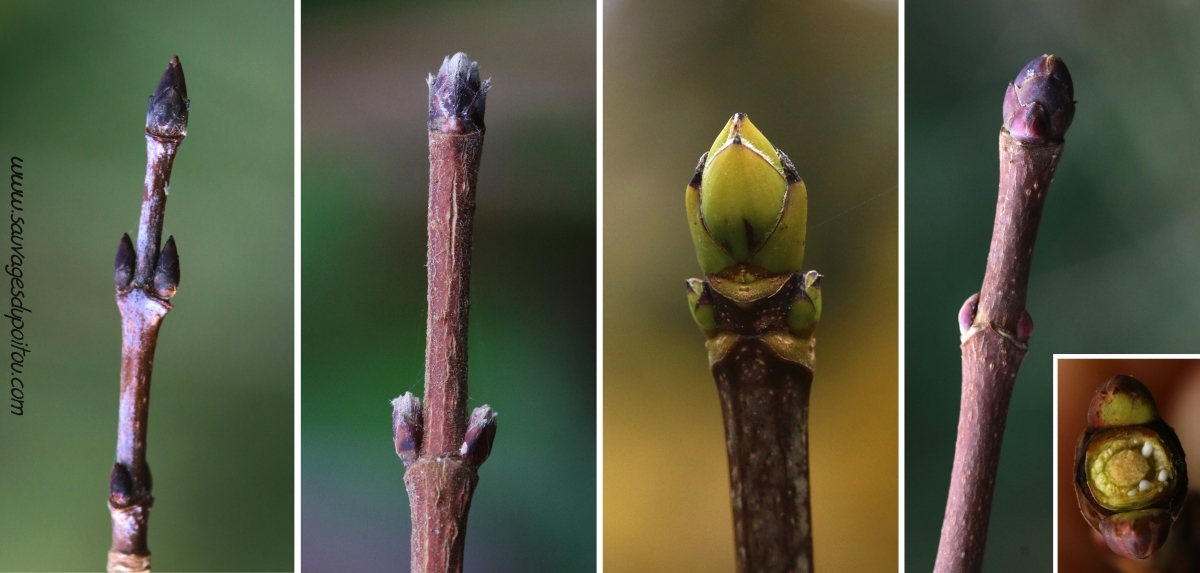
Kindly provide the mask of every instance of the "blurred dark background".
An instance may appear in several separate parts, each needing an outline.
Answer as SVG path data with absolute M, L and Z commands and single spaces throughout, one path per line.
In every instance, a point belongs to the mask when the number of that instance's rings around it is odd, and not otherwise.
M 464 50 L 492 82 L 475 220 L 470 341 L 470 407 L 490 403 L 500 414 L 496 445 L 481 474 L 470 512 L 466 569 L 481 572 L 561 572 L 594 570 L 596 539 L 596 216 L 595 3 L 584 1 L 514 1 L 500 2 L 305 2 L 303 6 L 302 365 L 302 555 L 305 571 L 406 571 L 409 563 L 410 517 L 401 464 L 391 442 L 391 399 L 407 391 L 422 395 L 426 305 L 427 103 L 426 73 L 436 73 L 445 56 Z
M 148 444 L 156 500 L 150 522 L 149 542 L 156 571 L 290 570 L 293 564 L 293 6 L 291 1 L 174 3 L 132 1 L 101 3 L 16 1 L 0 3 L 0 152 L 6 169 L 11 155 L 24 158 L 26 281 L 31 314 L 25 331 L 30 344 L 24 417 L 0 412 L 0 571 L 101 571 L 111 539 L 107 481 L 115 457 L 121 338 L 112 277 L 114 254 L 122 231 L 136 236 L 145 167 L 144 123 L 147 101 L 172 55 L 180 56 L 192 101 L 188 135 L 175 161 L 164 231 L 177 237 L 183 280 L 160 334 L 154 370 Z
M 1051 357 L 1053 353 L 1138 353 L 1195 352 L 1200 345 L 1200 299 L 1195 296 L 1200 279 L 1200 202 L 1197 198 L 1200 164 L 1200 6 L 1194 1 L 955 2 L 947 0 L 910 0 L 906 5 L 906 400 L 906 567 L 912 572 L 932 569 L 949 485 L 960 398 L 960 357 L 956 316 L 964 300 L 981 286 L 995 210 L 998 169 L 997 140 L 1005 86 L 1027 62 L 1044 53 L 1061 55 L 1073 77 L 1078 108 L 1041 224 L 1028 295 L 1028 308 L 1036 327 L 1011 403 L 991 520 L 984 570 L 1050 571 L 1052 555 Z
M 696 164 L 734 112 L 745 112 L 772 143 L 790 155 L 810 193 L 806 268 L 823 272 L 824 314 L 817 336 L 817 365 L 810 412 L 810 450 L 815 558 L 818 571 L 896 571 L 898 542 L 898 189 L 897 4 L 886 1 L 751 2 L 619 1 L 604 2 L 604 517 L 604 570 L 616 572 L 728 572 L 734 569 L 734 543 L 723 427 L 715 386 L 708 372 L 704 339 L 687 312 L 684 279 L 701 275 L 689 236 L 683 195 Z

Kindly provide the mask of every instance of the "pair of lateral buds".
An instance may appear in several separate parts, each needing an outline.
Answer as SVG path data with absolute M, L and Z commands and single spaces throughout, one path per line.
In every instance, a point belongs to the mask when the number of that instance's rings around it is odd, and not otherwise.
M 161 250 L 155 265 L 155 271 L 150 284 L 142 285 L 134 284 L 134 279 L 136 255 L 134 246 L 127 232 L 121 237 L 114 263 L 114 281 L 118 292 L 127 292 L 132 288 L 140 286 L 164 301 L 168 300 L 176 293 L 180 278 L 180 270 L 178 254 L 174 238 L 170 236 Z
M 393 439 L 397 455 L 401 458 L 406 467 L 411 467 L 420 457 L 424 438 L 423 415 L 421 400 L 409 391 L 400 397 L 393 400 Z M 497 414 L 488 404 L 475 408 L 469 419 L 465 436 L 459 452 L 460 456 L 465 464 L 477 470 L 489 457 L 495 437 L 497 425 Z
M 186 83 L 182 67 L 177 57 L 173 57 L 164 72 L 154 94 L 149 97 L 146 119 L 146 135 L 156 140 L 173 142 L 176 146 L 186 136 L 190 101 L 187 97 Z M 127 292 L 133 287 L 139 287 L 165 301 L 170 299 L 176 292 L 180 279 L 180 270 L 177 249 L 173 236 L 169 237 L 158 254 L 157 260 L 152 262 L 153 276 L 135 276 L 137 253 L 127 232 L 120 240 L 114 263 L 114 283 L 119 292 Z M 173 153 L 168 157 L 161 158 L 150 168 L 164 171 L 169 174 Z M 155 199 L 143 199 L 151 202 Z

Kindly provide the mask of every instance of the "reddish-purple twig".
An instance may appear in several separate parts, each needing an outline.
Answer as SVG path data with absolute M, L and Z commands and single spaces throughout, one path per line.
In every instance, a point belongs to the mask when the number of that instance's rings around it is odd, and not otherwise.
M 968 299 L 959 315 L 962 338 L 962 398 L 952 477 L 935 569 L 937 573 L 980 572 L 986 543 L 987 529 L 1007 412 L 1015 379 L 1024 357 L 1034 324 L 1025 309 L 1028 279 L 1037 232 L 1047 192 L 1063 149 L 1063 138 L 1074 116 L 1073 84 L 1065 66 L 1058 57 L 1047 55 L 1031 61 L 1008 87 L 1003 104 L 1004 123 L 1000 135 L 1000 183 L 995 222 L 982 290 Z
M 408 392 L 393 401 L 393 435 L 396 451 L 406 465 L 405 481 L 412 511 L 411 568 L 412 573 L 461 573 L 470 501 L 478 481 L 478 467 L 488 458 L 496 430 L 496 413 L 487 405 L 477 408 L 467 420 L 467 347 L 472 223 L 475 204 L 475 187 L 484 137 L 484 109 L 490 80 L 480 81 L 477 64 L 462 53 L 446 58 L 437 76 L 429 76 L 430 98 L 428 126 L 430 169 L 428 227 L 428 312 L 424 411 L 420 400 Z

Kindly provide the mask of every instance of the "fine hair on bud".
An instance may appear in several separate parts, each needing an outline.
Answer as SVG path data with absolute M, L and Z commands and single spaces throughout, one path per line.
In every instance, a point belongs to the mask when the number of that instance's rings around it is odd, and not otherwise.
M 423 439 L 423 415 L 420 398 L 416 397 L 410 391 L 393 400 L 393 439 L 396 452 L 406 466 L 412 465 L 419 457 Z
M 154 289 L 159 296 L 169 300 L 176 292 L 180 281 L 180 265 L 176 246 L 173 236 L 169 236 L 160 254 L 154 278 Z
M 484 118 L 486 95 L 490 88 L 490 79 L 480 81 L 477 62 L 471 62 L 465 53 L 460 52 L 446 57 L 436 76 L 430 75 L 427 80 L 430 92 L 428 130 L 432 131 L 464 134 L 485 131 Z
M 125 233 L 120 240 L 116 254 L 114 264 L 114 282 L 117 289 L 124 289 L 130 286 L 133 277 L 136 257 L 135 250 L 129 235 Z
M 484 405 L 475 409 L 470 417 L 464 441 L 460 453 L 465 463 L 471 466 L 480 467 L 489 457 L 495 437 L 497 425 L 497 413 L 488 405 Z

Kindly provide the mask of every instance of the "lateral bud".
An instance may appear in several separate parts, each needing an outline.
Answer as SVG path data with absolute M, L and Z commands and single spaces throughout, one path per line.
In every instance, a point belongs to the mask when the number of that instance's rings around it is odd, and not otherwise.
M 172 138 L 183 138 L 186 134 L 190 102 L 187 98 L 187 93 L 183 70 L 177 56 L 173 56 L 162 76 L 155 92 L 150 98 L 147 111 L 146 124 L 146 132 L 157 137 Z
M 461 456 L 467 465 L 477 468 L 483 464 L 489 457 L 495 437 L 497 424 L 497 413 L 488 405 L 484 405 L 475 409 L 469 419 L 465 439 L 460 451 Z
M 713 307 L 712 298 L 703 280 L 694 278 L 686 280 L 687 288 L 687 299 L 694 320 L 704 334 L 709 335 L 716 331 L 716 325 Z
M 423 437 L 423 415 L 420 398 L 407 391 L 405 394 L 393 400 L 393 439 L 397 455 L 401 458 L 406 467 L 411 465 L 419 458 Z
M 135 250 L 129 235 L 125 233 L 120 240 L 114 263 L 114 281 L 116 289 L 123 290 L 129 287 L 133 278 L 136 255 Z
M 1031 317 L 1027 311 L 1023 310 L 1018 322 L 1016 330 L 1016 337 L 1017 341 L 1023 344 L 1027 343 L 1031 337 L 1034 329 L 1034 325 Z
M 117 508 L 121 508 L 129 506 L 134 496 L 132 479 L 126 467 L 122 463 L 114 463 L 110 476 L 110 503 Z
M 788 316 L 789 327 L 792 333 L 801 338 L 809 338 L 814 334 L 821 317 L 822 307 L 822 301 L 820 283 L 822 276 L 816 271 L 808 271 L 802 274 L 803 288 L 798 291 Z
M 154 289 L 159 296 L 165 299 L 169 299 L 176 293 L 180 278 L 180 268 L 176 245 L 173 236 L 169 236 L 159 256 L 154 279 Z
M 958 324 L 960 331 L 960 335 L 965 335 L 970 329 L 974 321 L 975 315 L 977 311 L 980 296 L 979 293 L 974 293 L 965 301 L 958 314 Z

